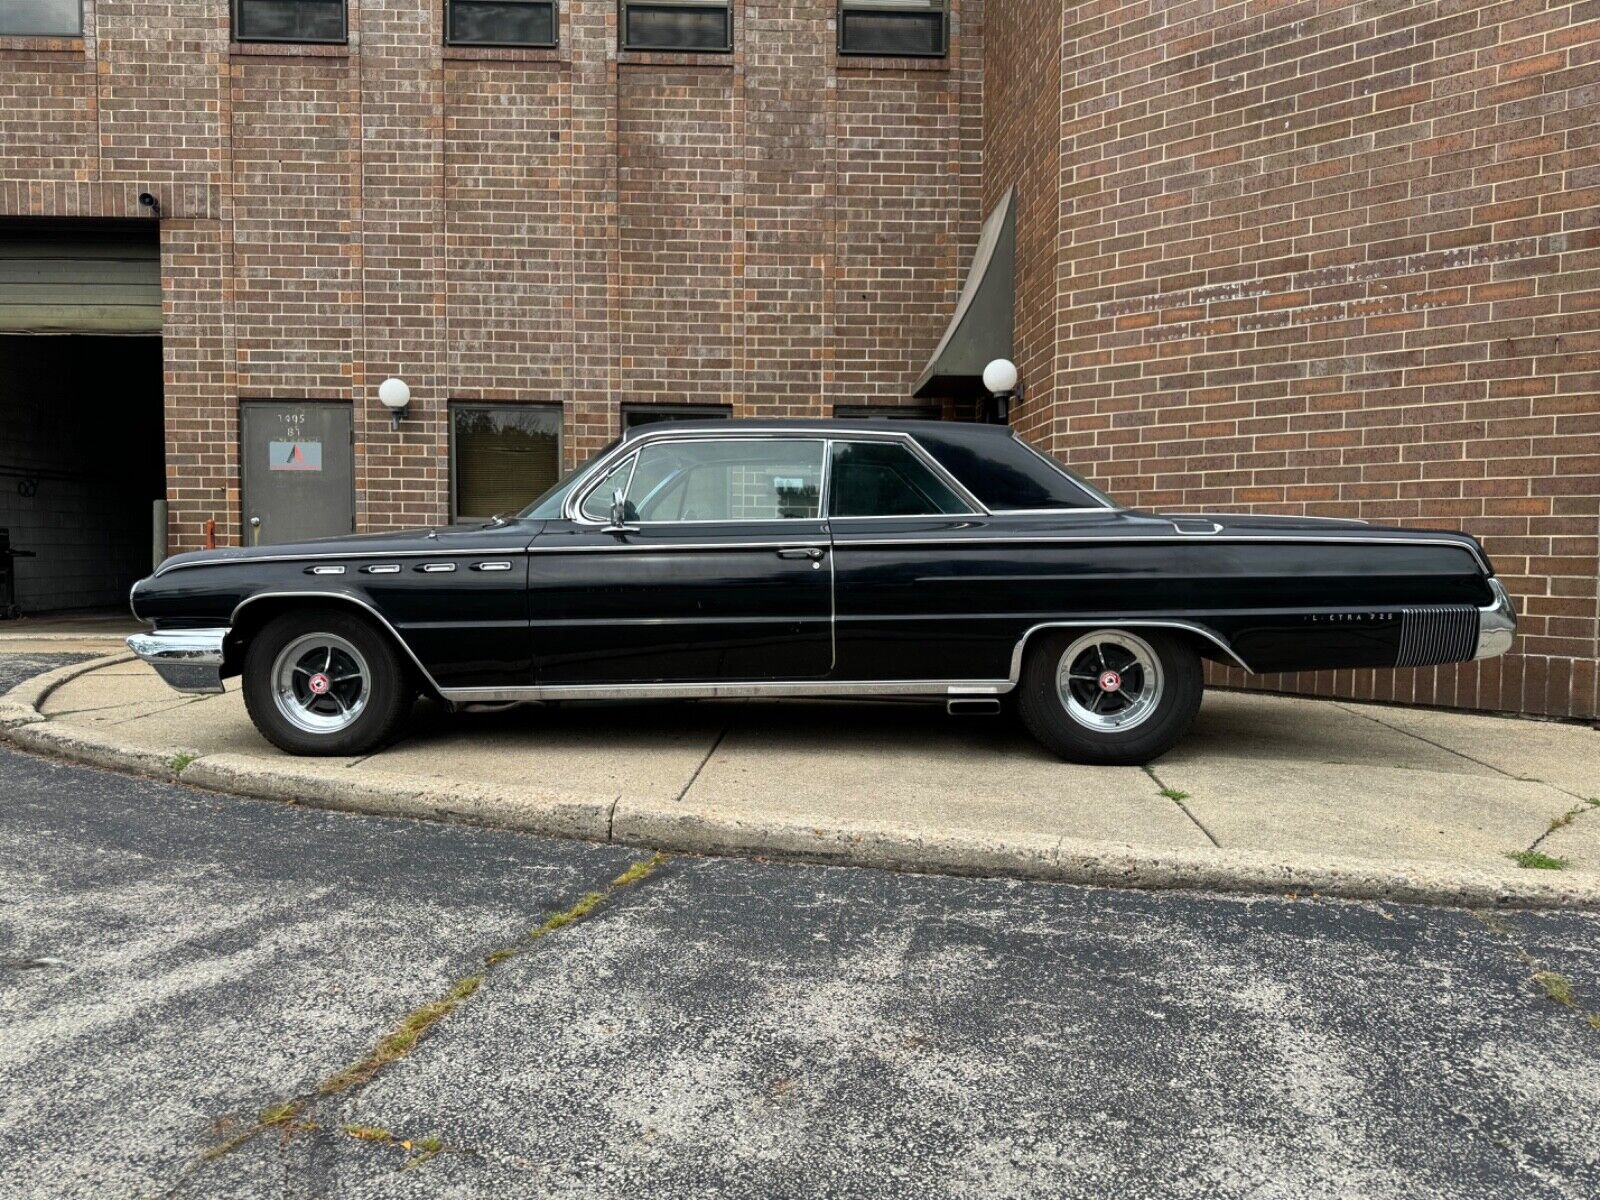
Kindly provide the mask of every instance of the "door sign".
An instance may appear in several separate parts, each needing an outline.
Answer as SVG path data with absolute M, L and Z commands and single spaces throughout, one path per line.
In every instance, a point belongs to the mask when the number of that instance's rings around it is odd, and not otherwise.
M 270 441 L 269 446 L 269 470 L 274 471 L 305 471 L 320 472 L 322 468 L 322 443 L 318 441 Z

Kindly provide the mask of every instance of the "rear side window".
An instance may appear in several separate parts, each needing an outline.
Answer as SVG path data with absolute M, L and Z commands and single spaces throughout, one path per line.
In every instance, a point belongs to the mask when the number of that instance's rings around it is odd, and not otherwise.
M 919 430 L 916 437 L 947 471 L 991 511 L 1116 507 L 1112 501 L 1093 487 L 1014 437 L 986 437 L 980 442 Z
M 909 516 L 971 513 L 971 508 L 929 468 L 902 445 L 894 442 L 835 442 L 829 480 L 829 515 L 834 517 Z

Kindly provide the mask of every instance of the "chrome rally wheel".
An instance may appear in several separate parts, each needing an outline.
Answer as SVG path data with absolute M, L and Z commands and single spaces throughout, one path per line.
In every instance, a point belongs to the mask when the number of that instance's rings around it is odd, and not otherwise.
M 278 652 L 272 670 L 274 703 L 280 715 L 291 725 L 312 734 L 336 734 L 354 724 L 366 707 L 370 691 L 371 670 L 364 656 L 349 640 L 331 633 L 308 633 L 292 640 Z
M 1163 673 L 1156 652 L 1143 638 L 1128 632 L 1102 630 L 1083 635 L 1071 643 L 1058 659 L 1057 692 L 1070 718 L 1087 728 L 1099 731 L 1129 730 L 1149 719 L 1159 705 L 1163 687 Z

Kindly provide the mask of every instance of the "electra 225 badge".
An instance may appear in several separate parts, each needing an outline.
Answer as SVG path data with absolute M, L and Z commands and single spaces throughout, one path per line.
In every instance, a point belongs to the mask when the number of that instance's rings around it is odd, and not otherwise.
M 1306 614 L 1303 619 L 1308 623 L 1317 624 L 1336 624 L 1381 623 L 1397 619 L 1398 613 L 1386 611 L 1384 612 L 1357 612 Z

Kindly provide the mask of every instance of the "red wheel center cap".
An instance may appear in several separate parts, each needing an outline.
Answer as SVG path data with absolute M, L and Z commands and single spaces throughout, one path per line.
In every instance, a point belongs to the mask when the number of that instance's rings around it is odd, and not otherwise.
M 331 687 L 331 680 L 326 673 L 319 672 L 311 676 L 308 681 L 308 687 L 312 693 L 319 696 L 327 693 Z
M 1114 692 L 1120 689 L 1122 680 L 1118 672 L 1111 670 L 1104 670 L 1098 678 L 1098 685 L 1103 692 Z

